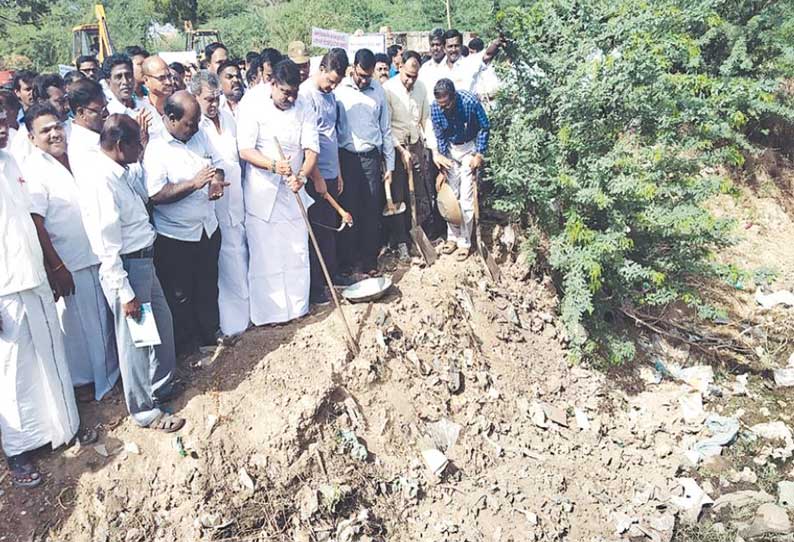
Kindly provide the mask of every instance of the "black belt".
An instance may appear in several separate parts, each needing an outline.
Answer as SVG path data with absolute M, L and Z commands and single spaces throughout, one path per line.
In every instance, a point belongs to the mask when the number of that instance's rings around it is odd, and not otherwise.
M 341 149 L 348 153 L 353 155 L 362 156 L 380 155 L 380 151 L 378 148 L 374 148 L 367 151 L 359 152 L 355 151 L 351 151 L 345 148 Z
M 120 255 L 122 259 L 146 259 L 153 258 L 154 253 L 154 249 L 153 245 L 149 246 L 134 252 Z

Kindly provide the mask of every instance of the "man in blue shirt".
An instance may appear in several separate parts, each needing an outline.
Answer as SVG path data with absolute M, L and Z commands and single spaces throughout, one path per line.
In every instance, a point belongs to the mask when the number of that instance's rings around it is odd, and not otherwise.
M 390 112 L 383 88 L 373 77 L 375 69 L 375 56 L 368 48 L 356 51 L 352 74 L 343 80 L 334 91 L 338 106 L 338 120 L 337 125 L 340 154 L 341 171 L 344 177 L 345 187 L 341 203 L 353 216 L 354 224 L 340 235 L 340 270 L 351 271 L 357 270 L 373 276 L 378 274 L 378 256 L 381 246 L 381 233 L 382 211 L 385 200 L 384 183 L 391 180 L 395 162 L 395 150 L 391 132 Z
M 309 218 L 314 223 L 328 226 L 336 223 L 336 212 L 324 198 L 327 192 L 336 199 L 343 190 L 343 179 L 340 173 L 338 140 L 336 127 L 337 121 L 337 104 L 333 91 L 344 78 L 349 65 L 346 50 L 335 48 L 322 57 L 318 71 L 300 86 L 299 97 L 309 102 L 315 112 L 319 137 L 319 152 L 317 166 L 308 174 L 312 181 L 306 185 L 307 192 L 315 199 L 315 203 L 308 209 Z M 330 275 L 338 284 L 336 249 L 336 232 L 320 227 L 313 230 Z M 329 302 L 322 270 L 313 246 L 310 245 L 310 304 L 325 304 Z
M 431 104 L 430 113 L 437 146 L 433 159 L 442 174 L 441 184 L 446 181 L 458 199 L 463 217 L 463 223 L 458 226 L 448 223 L 447 241 L 442 248 L 442 253 L 449 254 L 456 252 L 457 261 L 464 261 L 471 251 L 471 232 L 474 213 L 474 184 L 477 178 L 477 172 L 482 167 L 488 143 L 490 126 L 486 112 L 475 95 L 466 91 L 457 91 L 451 79 L 443 78 L 438 81 L 434 88 L 435 101 Z

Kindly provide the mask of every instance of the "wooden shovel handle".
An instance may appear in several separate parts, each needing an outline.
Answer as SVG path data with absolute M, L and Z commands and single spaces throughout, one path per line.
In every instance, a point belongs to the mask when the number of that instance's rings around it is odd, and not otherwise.
M 333 197 L 330 193 L 326 192 L 323 198 L 333 207 L 343 220 L 346 220 L 349 214 Z

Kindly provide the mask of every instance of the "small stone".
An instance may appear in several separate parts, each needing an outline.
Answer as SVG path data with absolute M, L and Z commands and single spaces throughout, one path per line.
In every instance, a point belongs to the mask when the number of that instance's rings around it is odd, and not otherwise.
M 780 534 L 789 533 L 792 528 L 788 515 L 785 509 L 775 504 L 769 503 L 761 505 L 756 512 L 755 516 L 750 526 L 740 531 L 740 535 L 746 538 L 750 538 L 774 534 Z

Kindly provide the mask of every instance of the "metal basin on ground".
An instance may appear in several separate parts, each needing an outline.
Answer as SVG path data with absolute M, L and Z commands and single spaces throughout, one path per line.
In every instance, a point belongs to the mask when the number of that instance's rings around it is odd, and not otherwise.
M 358 282 L 346 288 L 342 292 L 342 296 L 354 303 L 372 301 L 378 299 L 384 295 L 392 285 L 391 279 L 387 277 L 376 277 L 367 279 Z

